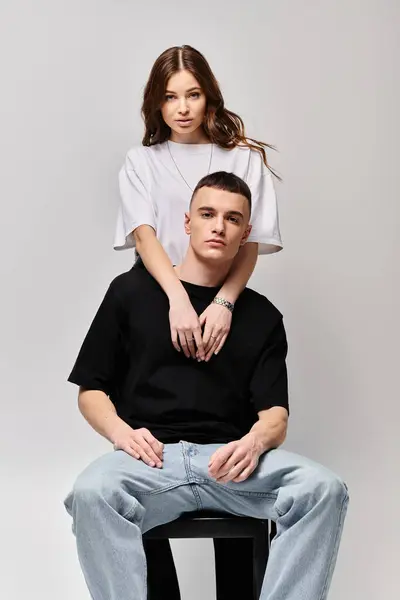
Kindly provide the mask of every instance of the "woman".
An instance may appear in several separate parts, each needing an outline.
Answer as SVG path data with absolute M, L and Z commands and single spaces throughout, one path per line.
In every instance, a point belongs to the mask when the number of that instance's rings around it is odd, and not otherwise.
M 142 263 L 158 282 L 168 297 L 170 308 L 171 340 L 177 351 L 183 351 L 186 356 L 208 361 L 221 350 L 229 333 L 235 302 L 247 283 L 254 269 L 258 254 L 272 253 L 282 249 L 274 189 L 265 151 L 268 145 L 246 137 L 243 123 L 239 116 L 226 109 L 219 86 L 205 58 L 196 50 L 188 46 L 169 48 L 159 56 L 152 69 L 145 89 L 142 109 L 145 131 L 141 146 L 130 149 L 120 175 L 121 206 L 119 213 L 114 248 L 121 249 L 135 247 Z M 193 190 L 199 180 L 208 173 L 222 170 L 233 172 L 247 182 L 252 192 L 252 230 L 248 242 L 242 247 L 224 284 L 214 300 L 201 315 L 197 315 L 173 267 L 181 261 L 187 249 L 188 240 L 183 227 L 184 214 L 188 209 Z M 238 550 L 229 540 L 229 546 L 221 540 L 216 540 L 217 580 L 220 584 L 218 573 L 240 564 L 242 582 L 244 562 L 251 564 L 250 549 L 243 541 L 238 541 Z M 157 560 L 166 566 L 168 555 L 161 557 L 161 546 L 154 542 L 147 549 L 149 559 L 149 582 L 151 587 L 153 554 L 158 551 Z M 246 585 L 251 586 L 250 572 Z M 235 595 L 239 592 L 235 581 Z

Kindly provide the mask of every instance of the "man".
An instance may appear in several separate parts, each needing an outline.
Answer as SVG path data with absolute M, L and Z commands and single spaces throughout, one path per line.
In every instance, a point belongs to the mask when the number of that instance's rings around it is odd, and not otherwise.
M 287 343 L 281 314 L 264 296 L 245 288 L 235 306 L 231 331 L 223 351 L 210 362 L 189 361 L 170 344 L 167 297 L 145 269 L 133 269 L 113 280 L 85 339 L 69 380 L 79 385 L 79 408 L 92 427 L 112 443 L 115 451 L 98 458 L 78 478 L 64 505 L 72 516 L 79 557 L 93 600 L 146 600 L 146 567 L 141 535 L 151 528 L 178 518 L 182 513 L 198 510 L 217 510 L 277 521 L 277 532 L 272 545 L 261 596 L 261 600 L 322 600 L 326 597 L 336 558 L 348 497 L 347 488 L 336 475 L 306 458 L 276 448 L 285 440 L 288 416 L 286 359 Z M 234 175 L 222 172 L 205 176 L 196 187 L 184 226 L 191 240 L 184 262 L 175 268 L 199 314 L 217 294 L 241 245 L 245 243 L 250 232 L 251 193 L 247 185 Z

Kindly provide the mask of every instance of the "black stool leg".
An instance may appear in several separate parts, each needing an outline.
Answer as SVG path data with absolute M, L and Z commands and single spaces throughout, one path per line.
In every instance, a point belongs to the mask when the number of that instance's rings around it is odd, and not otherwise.
M 260 596 L 263 581 L 269 554 L 269 537 L 268 522 L 264 522 L 262 527 L 260 527 L 259 532 L 254 538 L 253 555 L 254 581 L 254 598 L 258 600 Z
M 147 600 L 164 600 L 166 597 L 169 600 L 181 600 L 178 580 L 170 544 L 168 539 L 143 539 L 143 543 L 147 562 L 147 585 L 148 589 Z
M 270 545 L 271 545 L 273 539 L 277 532 L 276 525 L 277 524 L 273 521 L 270 521 L 270 539 L 269 537 Z
M 243 600 L 252 598 L 253 580 L 253 540 L 250 538 L 215 538 L 214 541 L 216 584 L 217 600 L 231 600 L 237 598 L 243 599 Z M 241 574 L 233 578 L 233 574 Z

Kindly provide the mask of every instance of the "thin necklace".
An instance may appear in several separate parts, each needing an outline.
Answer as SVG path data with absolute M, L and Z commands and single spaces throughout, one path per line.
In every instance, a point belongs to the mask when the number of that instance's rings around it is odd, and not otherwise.
M 185 183 L 189 189 L 193 194 L 193 189 L 189 184 L 183 175 L 176 162 L 171 152 L 169 141 L 168 139 L 167 141 L 167 145 L 170 156 L 180 176 Z M 214 145 L 212 142 L 211 145 L 210 156 L 207 174 L 207 176 L 210 172 L 213 154 L 213 149 Z

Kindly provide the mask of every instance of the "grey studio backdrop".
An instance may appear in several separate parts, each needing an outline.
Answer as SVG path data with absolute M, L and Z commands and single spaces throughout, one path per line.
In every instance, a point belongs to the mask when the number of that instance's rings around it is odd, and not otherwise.
M 139 112 L 142 89 L 154 58 L 167 47 L 187 42 L 205 52 L 220 82 L 229 108 L 243 116 L 249 134 L 277 145 L 281 152 L 270 154 L 270 161 L 285 179 L 277 187 L 285 248 L 282 253 L 260 259 L 251 285 L 268 296 L 283 311 L 290 342 L 289 364 L 292 414 L 286 447 L 324 463 L 342 475 L 350 487 L 351 502 L 330 598 L 334 600 L 394 600 L 399 597 L 399 396 L 398 392 L 399 326 L 399 185 L 398 152 L 400 95 L 398 73 L 399 3 L 379 0 L 219 2 L 137 2 L 125 0 L 2 0 L 0 9 L 1 115 L 1 379 L 0 597 L 9 600 L 65 600 L 90 598 L 78 565 L 70 520 L 61 503 L 78 473 L 94 458 L 112 448 L 88 427 L 76 408 L 76 389 L 65 381 L 84 335 L 111 278 L 132 265 L 132 252 L 114 253 L 112 246 L 118 199 L 117 173 L 128 147 L 140 140 L 142 129 Z M 184 600 L 215 599 L 211 541 L 173 542 Z

